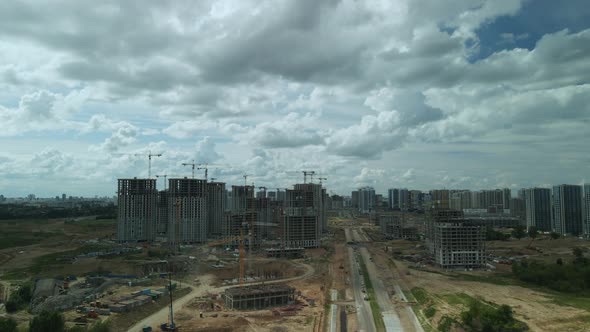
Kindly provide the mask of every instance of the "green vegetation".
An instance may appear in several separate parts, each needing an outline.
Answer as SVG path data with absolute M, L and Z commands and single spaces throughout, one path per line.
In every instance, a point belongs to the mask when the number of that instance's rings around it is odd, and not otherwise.
M 418 303 L 422 305 L 426 303 L 428 301 L 428 297 L 427 293 L 423 288 L 415 287 L 410 291 Z
M 33 291 L 31 283 L 26 283 L 21 285 L 18 290 L 10 294 L 10 299 L 5 303 L 6 312 L 11 313 L 27 308 L 31 300 L 32 296 L 32 291 Z
M 441 317 L 441 318 L 438 325 L 438 331 L 444 332 L 448 332 L 450 331 L 453 324 L 458 324 L 458 322 L 454 319 L 446 315 L 445 315 Z
M 111 325 L 109 321 L 100 321 L 95 323 L 86 331 L 89 332 L 110 332 L 111 330 Z
M 525 237 L 526 235 L 526 229 L 524 226 L 520 225 L 519 224 L 512 232 L 512 237 L 513 237 L 519 240 Z
M 41 206 L 41 207 L 19 204 L 4 204 L 0 205 L 0 220 L 23 219 L 49 219 L 75 217 L 96 215 L 101 219 L 112 219 L 116 218 L 116 207 L 113 203 L 107 206 L 103 206 L 99 204 L 88 202 L 84 202 L 74 207 L 61 207 Z
M 14 247 L 25 246 L 38 243 L 48 238 L 59 236 L 64 236 L 63 232 L 40 232 L 12 231 L 4 229 L 0 234 L 0 249 L 10 248 Z
M 38 315 L 34 317 L 31 321 L 29 325 L 29 332 L 65 332 L 65 321 L 64 317 L 61 313 L 55 312 L 43 311 Z
M 492 306 L 484 305 L 479 301 L 475 300 L 470 302 L 467 310 L 461 313 L 461 320 L 463 327 L 470 331 L 477 332 L 481 331 L 486 332 L 516 332 L 528 330 L 528 326 L 522 322 L 515 319 L 514 320 L 512 308 L 506 304 L 496 308 Z
M 491 241 L 498 240 L 505 241 L 509 239 L 510 238 L 510 234 L 506 234 L 502 232 L 494 230 L 490 225 L 486 229 L 486 241 Z
M 488 275 L 483 276 L 479 275 L 466 274 L 460 273 L 448 274 L 452 277 L 461 280 L 479 282 L 483 282 L 498 285 L 511 285 L 520 284 L 519 280 L 515 279 L 512 274 L 499 274 L 499 273 Z
M 470 305 L 473 301 L 479 301 L 474 298 L 466 294 L 462 293 L 453 293 L 451 294 L 445 294 L 441 296 L 445 301 L 451 305 L 462 305 L 466 307 Z
M 16 332 L 18 331 L 17 326 L 17 322 L 13 319 L 9 317 L 5 318 L 4 317 L 0 317 L 0 331 L 5 332 Z
M 437 330 L 435 328 L 429 320 L 432 317 L 427 317 L 426 311 L 430 309 L 427 308 L 433 308 L 429 310 L 434 310 L 433 315 L 436 313 L 435 305 L 429 303 L 431 303 L 430 297 L 425 289 L 418 287 L 414 287 L 406 295 L 409 301 L 414 301 L 419 304 L 412 305 L 412 309 L 415 313 L 417 318 L 424 330 L 428 332 Z M 425 308 L 424 310 L 420 310 L 421 308 Z
M 570 264 L 561 263 L 549 264 L 536 261 L 523 261 L 512 266 L 512 270 L 515 276 L 520 280 L 562 292 L 577 293 L 581 292 L 585 293 L 590 291 L 590 261 L 583 256 L 583 251 L 579 248 L 574 248 L 573 251 L 575 258 Z
M 365 283 L 366 291 L 369 297 L 370 306 L 375 324 L 377 330 L 381 331 L 385 330 L 385 327 L 381 313 L 381 309 L 376 301 L 376 297 L 374 289 L 371 281 L 365 264 L 362 258 L 359 261 L 361 270 Z
M 436 311 L 435 307 L 433 306 L 429 306 L 429 307 L 423 310 L 424 315 L 428 318 L 432 318 L 435 315 Z
M 552 298 L 551 302 L 563 306 L 568 306 L 578 308 L 590 312 L 590 297 L 584 296 L 578 296 L 571 294 L 552 294 L 551 297 Z

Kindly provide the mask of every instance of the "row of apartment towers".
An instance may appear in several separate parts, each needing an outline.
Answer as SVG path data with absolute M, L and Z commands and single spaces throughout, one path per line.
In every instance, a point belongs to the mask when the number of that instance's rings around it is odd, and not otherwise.
M 189 178 L 178 178 L 168 179 L 168 188 L 163 190 L 156 189 L 156 179 L 133 179 L 118 179 L 118 215 L 117 238 L 119 242 L 167 242 L 173 246 L 183 244 L 202 243 L 208 240 L 234 238 L 242 235 L 249 246 L 257 246 L 266 242 L 270 246 L 278 246 L 292 248 L 310 248 L 319 247 L 321 233 L 327 230 L 326 211 L 327 193 L 321 184 L 309 183 L 295 184 L 293 188 L 274 192 L 259 191 L 256 195 L 254 186 L 232 186 L 230 191 L 226 190 L 225 183 Z

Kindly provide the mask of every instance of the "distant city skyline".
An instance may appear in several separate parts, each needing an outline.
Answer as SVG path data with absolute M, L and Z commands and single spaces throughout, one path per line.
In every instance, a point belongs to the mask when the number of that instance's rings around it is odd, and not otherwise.
M 392 189 L 415 190 L 423 192 L 428 192 L 434 190 L 446 190 L 457 191 L 466 190 L 474 192 L 476 191 L 497 190 L 510 189 L 511 194 L 516 197 L 518 193 L 521 189 L 528 189 L 535 188 L 552 189 L 557 186 L 568 185 L 580 186 L 582 189 L 590 186 L 587 182 L 578 184 L 568 183 L 546 184 L 538 186 L 533 186 L 514 188 L 502 188 L 498 187 L 492 188 L 479 188 L 475 189 L 463 188 L 432 188 L 420 189 L 412 187 L 392 186 L 385 186 L 386 190 L 376 190 L 374 186 L 366 185 L 359 187 L 351 187 L 348 191 L 338 192 L 330 188 L 328 184 L 324 182 L 324 185 L 331 194 L 342 196 L 351 196 L 351 192 L 366 188 L 372 188 L 376 194 L 387 196 Z M 64 199 L 64 194 L 67 198 L 71 197 L 80 198 L 109 198 L 116 197 L 116 189 L 113 194 L 109 195 L 90 194 L 88 195 L 77 195 L 62 193 L 47 194 L 47 196 L 33 192 L 29 192 L 20 196 L 11 196 L 1 192 L 0 195 L 6 198 L 28 198 L 31 194 L 37 199 Z M 158 190 L 164 190 L 165 188 L 163 181 L 153 177 L 151 178 L 156 180 Z M 220 182 L 230 186 L 233 185 L 243 185 L 243 182 L 239 183 L 228 183 L 216 178 L 214 182 Z M 285 187 L 266 187 L 261 185 L 260 187 L 265 187 L 270 192 L 280 189 L 285 190 Z M 295 183 L 303 183 L 303 181 L 293 181 L 289 187 Z M 196 176 L 195 179 L 201 179 Z M 257 189 L 259 186 L 255 184 Z M 190 178 L 190 175 L 185 177 Z M 186 178 L 184 177 L 177 177 L 180 178 Z M 143 179 L 139 177 L 137 179 Z M 173 178 L 169 178 L 168 181 Z
M 55 196 L 65 192 L 72 196 L 114 195 L 113 183 L 119 178 L 148 176 L 147 158 L 133 156 L 137 153 L 163 153 L 152 161 L 152 173 L 187 177 L 192 171 L 181 163 L 193 162 L 224 165 L 209 171 L 209 175 L 230 184 L 241 184 L 243 174 L 250 174 L 251 182 L 268 187 L 285 187 L 302 179 L 292 171 L 314 170 L 326 178 L 326 188 L 342 194 L 363 186 L 373 186 L 378 193 L 385 193 L 389 187 L 466 189 L 542 187 L 590 182 L 588 135 L 590 124 L 590 14 L 586 0 L 438 1 L 395 0 L 391 1 L 229 1 L 84 3 L 75 1 L 28 3 L 24 1 L 4 1 L 0 11 L 0 193 L 6 196 Z

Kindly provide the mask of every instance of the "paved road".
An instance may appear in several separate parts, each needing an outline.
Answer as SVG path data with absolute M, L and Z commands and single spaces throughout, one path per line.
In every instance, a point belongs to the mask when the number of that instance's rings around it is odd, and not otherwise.
M 362 292 L 364 281 L 361 281 L 362 277 L 359 273 L 360 268 L 358 267 L 358 263 L 355 258 L 355 254 L 352 248 L 350 246 L 348 249 L 351 271 L 350 269 L 351 283 L 353 287 L 357 311 L 357 317 L 359 324 L 359 328 L 363 331 L 376 331 L 376 329 L 373 318 L 372 312 L 369 301 L 364 300 L 365 293 Z
M 406 304 L 405 309 L 408 313 L 408 316 L 411 317 L 412 322 L 414 326 L 414 330 L 417 332 L 424 332 L 424 330 L 411 306 Z M 403 302 L 408 302 L 408 301 L 405 295 L 400 287 L 397 283 L 394 283 L 394 288 L 397 295 L 398 293 L 400 297 Z
M 369 252 L 366 248 L 362 247 L 359 251 L 367 268 L 368 273 L 375 292 L 377 303 L 378 303 L 382 313 L 386 331 L 399 332 L 404 331 L 399 317 L 395 310 L 395 308 L 388 295 L 382 281 L 377 277 L 378 273 L 375 264 L 371 261 Z
M 330 306 L 331 313 L 330 322 L 330 331 L 332 332 L 336 332 L 337 326 L 337 315 L 338 309 L 337 311 L 338 306 L 334 303 L 337 299 L 338 292 L 334 289 L 331 289 L 331 301 L 333 302 Z
M 210 286 L 211 279 L 200 277 L 202 284 L 199 286 L 195 286 L 182 281 L 183 284 L 191 288 L 191 292 L 180 298 L 173 301 L 174 312 L 178 312 L 184 306 L 196 297 L 204 295 L 206 292 L 219 293 L 228 288 L 235 287 L 236 285 L 217 287 L 217 288 Z M 163 323 L 168 321 L 169 313 L 169 308 L 167 306 L 138 322 L 128 329 L 128 332 L 139 332 L 145 326 L 149 326 L 156 327 Z M 309 277 L 315 273 L 315 270 L 312 266 L 301 263 L 297 264 L 306 268 L 306 272 L 302 275 L 290 278 L 272 280 L 249 283 L 245 285 L 251 285 L 277 283 L 280 283 L 297 280 Z M 173 281 L 179 284 L 181 283 L 180 281 Z
M 361 281 L 362 277 L 359 273 L 360 268 L 356 260 L 354 250 L 350 247 L 348 247 L 348 252 L 350 268 L 350 281 L 353 289 L 356 305 L 358 325 L 360 330 L 369 332 L 370 331 L 376 331 L 376 328 L 373 319 L 372 313 L 369 302 L 364 300 L 365 295 L 362 291 L 364 288 L 363 281 Z M 359 236 L 355 229 L 345 228 L 345 234 L 347 242 L 355 240 Z

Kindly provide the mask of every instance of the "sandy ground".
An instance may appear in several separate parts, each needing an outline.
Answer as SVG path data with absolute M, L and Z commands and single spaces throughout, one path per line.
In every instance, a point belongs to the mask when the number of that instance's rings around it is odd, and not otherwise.
M 519 286 L 499 285 L 477 282 L 456 280 L 440 274 L 414 270 L 406 270 L 411 274 L 402 273 L 404 280 L 410 288 L 417 287 L 422 287 L 430 294 L 437 296 L 447 294 L 464 293 L 470 296 L 483 299 L 500 305 L 505 303 L 513 308 L 516 318 L 528 324 L 532 331 L 588 331 L 590 327 L 587 323 L 576 324 L 578 328 L 570 329 L 563 323 L 578 321 L 577 317 L 590 315 L 587 311 L 567 306 L 561 306 L 553 303 L 548 295 L 540 292 Z M 445 312 L 456 315 L 461 311 L 461 307 L 450 305 L 439 297 L 436 306 L 441 313 Z M 405 263 L 398 261 L 394 262 L 401 270 L 405 270 Z

